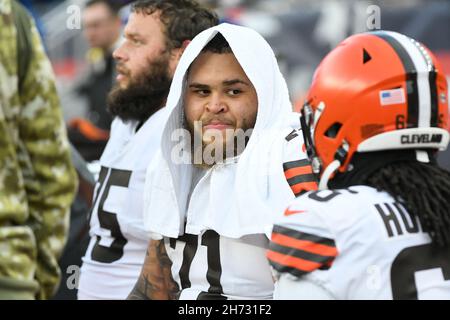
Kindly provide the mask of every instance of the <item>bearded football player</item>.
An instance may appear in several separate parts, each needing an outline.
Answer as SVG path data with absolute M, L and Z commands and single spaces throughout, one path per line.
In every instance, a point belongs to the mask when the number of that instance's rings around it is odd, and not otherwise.
M 113 56 L 117 63 L 117 85 L 108 96 L 108 108 L 115 118 L 112 124 L 110 139 L 100 160 L 101 168 L 95 191 L 95 197 L 90 220 L 90 242 L 83 260 L 78 295 L 79 299 L 125 299 L 138 278 L 145 254 L 149 237 L 143 228 L 143 215 L 144 183 L 146 170 L 157 152 L 166 117 L 165 103 L 174 71 L 183 51 L 196 34 L 218 23 L 217 16 L 194 1 L 188 0 L 166 1 L 158 0 L 136 1 L 124 32 L 124 43 L 114 51 Z

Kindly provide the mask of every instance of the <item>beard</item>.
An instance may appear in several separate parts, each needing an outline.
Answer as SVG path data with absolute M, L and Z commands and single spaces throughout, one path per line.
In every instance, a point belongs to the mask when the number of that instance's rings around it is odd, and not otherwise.
M 191 123 L 184 119 L 184 124 L 193 138 L 191 142 L 191 152 L 193 164 L 197 168 L 207 169 L 218 163 L 222 163 L 226 160 L 240 155 L 244 150 L 250 139 L 254 125 L 254 121 L 248 121 L 244 119 L 241 127 L 236 128 L 235 123 L 222 118 L 213 116 L 214 117 L 206 117 L 200 120 L 202 122 Z M 228 123 L 233 126 L 224 132 L 214 129 L 205 132 L 203 125 L 209 124 L 213 119 L 220 120 L 225 123 Z
M 134 78 L 130 78 L 130 74 L 120 63 L 117 68 L 125 71 L 130 80 L 127 88 L 121 88 L 117 83 L 108 95 L 107 102 L 108 109 L 113 116 L 117 116 L 125 122 L 135 120 L 140 122 L 144 122 L 157 111 L 163 107 L 168 95 L 172 79 L 168 72 L 169 58 L 165 55 L 152 62 L 147 61 L 148 66 L 145 70 Z

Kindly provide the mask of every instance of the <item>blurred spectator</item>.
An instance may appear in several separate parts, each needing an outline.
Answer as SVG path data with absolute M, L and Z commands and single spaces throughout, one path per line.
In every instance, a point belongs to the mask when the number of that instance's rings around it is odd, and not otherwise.
M 88 106 L 88 110 L 87 119 L 73 119 L 69 124 L 69 137 L 84 158 L 89 161 L 99 159 L 109 137 L 109 131 L 112 119 L 106 108 L 106 98 L 112 86 L 115 73 L 115 64 L 112 55 L 113 50 L 118 46 L 121 34 L 121 20 L 118 13 L 119 6 L 107 0 L 89 0 L 86 5 L 83 14 L 83 25 L 84 35 L 88 42 L 90 47 L 87 56 L 89 66 L 89 70 L 80 81 L 76 89 L 79 94 L 87 98 Z
M 51 66 L 43 48 L 35 23 L 22 6 L 13 0 L 2 0 L 0 10 L 0 154 L 0 299 L 47 299 L 53 295 L 58 285 L 61 275 L 57 260 L 66 242 L 69 208 L 74 196 L 77 183 L 77 179 L 70 158 L 70 153 Z

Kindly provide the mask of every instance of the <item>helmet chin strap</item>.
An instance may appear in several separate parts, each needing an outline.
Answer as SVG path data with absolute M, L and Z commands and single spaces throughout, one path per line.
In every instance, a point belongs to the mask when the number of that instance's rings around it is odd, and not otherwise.
M 326 168 L 323 172 L 322 176 L 321 176 L 318 188 L 320 190 L 324 190 L 328 189 L 328 181 L 329 181 L 332 174 L 340 167 L 342 163 L 344 163 L 348 153 L 349 147 L 349 146 L 348 142 L 344 139 L 342 142 L 342 144 L 337 150 L 334 157 L 335 158 Z
M 328 188 L 328 182 L 332 174 L 341 166 L 341 162 L 338 160 L 334 160 L 334 161 L 330 163 L 324 171 L 320 179 L 319 185 L 318 188 L 320 190 L 327 190 Z

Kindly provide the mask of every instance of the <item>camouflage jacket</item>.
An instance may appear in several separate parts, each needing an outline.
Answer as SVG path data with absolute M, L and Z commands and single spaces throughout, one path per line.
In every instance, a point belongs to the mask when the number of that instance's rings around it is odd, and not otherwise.
M 37 289 L 36 298 L 45 299 L 51 297 L 59 284 L 60 272 L 57 260 L 64 247 L 68 230 L 69 212 L 77 186 L 77 177 L 71 162 L 68 141 L 57 94 L 51 65 L 45 54 L 40 37 L 33 21 L 21 6 L 11 0 L 0 0 L 0 280 L 9 281 L 28 287 Z M 23 76 L 19 76 L 20 69 L 24 70 Z M 21 31 L 25 36 L 17 36 Z

